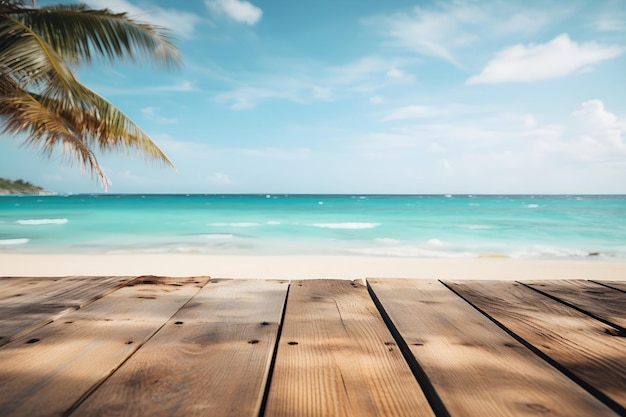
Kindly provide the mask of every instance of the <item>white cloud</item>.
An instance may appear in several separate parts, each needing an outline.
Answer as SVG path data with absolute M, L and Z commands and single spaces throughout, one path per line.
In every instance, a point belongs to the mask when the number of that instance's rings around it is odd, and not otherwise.
M 170 118 L 159 115 L 159 108 L 155 107 L 147 107 L 141 109 L 142 114 L 148 118 L 155 121 L 156 123 L 163 124 L 174 124 L 178 122 L 178 119 L 174 118 Z
M 287 149 L 266 148 L 262 149 L 241 149 L 237 151 L 244 155 L 249 156 L 267 158 L 275 159 L 288 160 L 300 159 L 308 157 L 312 152 L 308 149 L 297 149 L 293 150 Z
M 325 87 L 313 86 L 312 89 L 314 98 L 321 101 L 328 101 L 332 100 L 333 96 L 331 88 Z
M 381 96 L 380 95 L 376 95 L 369 98 L 368 101 L 371 104 L 373 104 L 377 105 L 385 103 L 385 99 Z
M 533 115 L 531 114 L 526 114 L 522 116 L 523 121 L 523 125 L 528 128 L 532 128 L 537 126 L 537 121 Z
M 391 15 L 378 16 L 363 20 L 365 24 L 375 27 L 385 36 L 391 40 L 391 46 L 406 48 L 419 54 L 443 59 L 461 67 L 456 56 L 457 51 L 475 43 L 483 37 L 490 37 L 514 33 L 532 33 L 547 23 L 551 14 L 548 10 L 533 10 L 528 7 L 519 7 L 514 4 L 498 1 L 450 1 L 448 2 L 437 2 L 431 7 L 416 7 L 410 12 Z
M 386 76 L 389 78 L 405 82 L 410 82 L 414 81 L 414 76 L 410 74 L 408 74 L 402 70 L 397 68 L 392 68 L 391 70 L 387 71 Z
M 161 116 L 159 117 L 158 117 L 154 120 L 159 124 L 176 124 L 178 123 L 178 119 L 176 118 L 169 118 Z
M 391 78 L 402 78 L 406 75 L 405 74 L 402 70 L 396 69 L 395 69 L 396 68 L 389 70 L 386 75 Z
M 450 172 L 454 171 L 454 169 L 452 165 L 448 159 L 442 158 L 437 161 L 438 165 L 446 172 Z
M 490 61 L 481 73 L 468 79 L 467 84 L 515 82 L 526 82 L 566 76 L 571 73 L 592 64 L 617 57 L 626 49 L 617 45 L 604 45 L 593 42 L 588 42 L 579 44 L 571 40 L 567 34 L 562 34 L 545 44 L 531 44 L 527 46 L 520 44 L 506 48 L 496 54 L 495 58 Z
M 615 126 L 618 120 L 615 115 L 605 110 L 604 104 L 601 100 L 595 99 L 584 101 L 581 105 L 581 109 L 573 112 L 571 116 L 575 119 L 583 122 L 586 127 L 597 127 L 601 128 L 609 126 Z
M 356 146 L 356 156 L 363 158 L 375 159 L 377 166 L 385 166 L 406 176 L 437 173 L 447 180 L 454 178 L 455 184 L 462 184 L 469 193 L 481 188 L 485 192 L 623 192 L 623 185 L 615 178 L 621 178 L 626 171 L 626 120 L 607 110 L 601 100 L 588 100 L 559 123 L 554 119 L 544 125 L 543 120 L 555 117 L 554 112 L 536 114 L 522 113 L 517 114 L 493 111 L 476 114 L 465 114 L 463 118 L 450 122 L 425 120 L 387 125 L 389 131 L 363 137 Z M 437 186 L 446 185 L 445 180 Z
M 95 9 L 104 9 L 106 8 L 118 13 L 127 12 L 129 17 L 175 31 L 183 37 L 191 37 L 197 24 L 201 23 L 201 18 L 193 13 L 186 12 L 171 8 L 166 9 L 147 2 L 138 2 L 138 5 L 132 4 L 126 0 L 83 0 L 87 5 Z
M 401 108 L 394 109 L 380 120 L 385 122 L 390 121 L 421 118 L 433 116 L 433 112 L 431 108 L 427 106 L 412 105 Z
M 124 171 L 117 173 L 115 173 L 111 172 L 110 175 L 116 178 L 127 182 L 128 181 L 136 182 L 145 180 L 145 178 L 141 176 L 135 175 L 132 171 L 128 170 L 124 170 Z
M 626 30 L 626 25 L 625 18 L 611 17 L 604 17 L 606 18 L 599 19 L 594 22 L 597 29 L 603 31 L 622 31 Z
M 179 92 L 185 92 L 194 91 L 194 88 L 191 82 L 185 81 L 182 82 L 174 85 L 153 87 L 152 89 L 156 91 Z
M 144 86 L 138 86 L 130 88 L 111 87 L 109 84 L 94 85 L 93 87 L 107 95 L 118 95 L 122 96 L 127 95 L 138 95 L 157 94 L 171 92 L 183 92 L 181 93 L 196 91 L 196 90 L 192 83 L 187 81 L 184 81 L 177 84 Z
M 619 1 L 614 4 L 618 4 L 617 8 L 610 10 L 604 9 L 592 22 L 593 27 L 597 30 L 607 32 L 626 31 L 626 9 L 623 8 L 623 4 L 619 4 Z
M 359 154 L 364 157 L 374 159 L 401 159 L 414 149 L 419 146 L 419 139 L 409 134 L 380 132 L 369 134 L 359 140 L 358 145 Z
M 189 141 L 177 140 L 166 134 L 151 135 L 153 139 L 163 151 L 167 153 L 174 161 L 179 160 L 201 160 L 205 161 L 216 156 L 217 151 L 208 146 L 207 144 Z
M 401 65 L 407 65 L 412 60 L 386 60 L 375 57 L 366 57 L 342 66 L 331 66 L 311 60 L 299 60 L 275 58 L 271 62 L 271 67 L 264 73 L 235 73 L 231 82 L 235 87 L 231 90 L 218 93 L 213 97 L 216 101 L 228 104 L 231 109 L 236 110 L 251 109 L 263 101 L 274 99 L 286 100 L 301 104 L 306 104 L 321 101 L 332 101 L 350 95 L 369 94 L 390 84 L 398 83 L 396 79 L 391 79 L 386 75 L 390 67 L 396 68 Z
M 433 142 L 432 144 L 431 142 L 430 148 L 429 146 L 430 151 L 437 153 L 441 153 L 446 151 L 446 148 L 435 142 Z
M 457 17 L 446 12 L 432 12 L 416 7 L 413 14 L 399 14 L 392 16 L 379 17 L 365 21 L 382 27 L 382 30 L 386 36 L 394 40 L 394 45 L 412 50 L 420 54 L 434 56 L 458 64 L 451 51 L 452 47 L 468 43 L 470 39 L 463 37 L 458 27 Z
M 247 86 L 237 88 L 231 91 L 220 93 L 214 97 L 216 101 L 224 103 L 230 103 L 231 110 L 245 110 L 255 107 L 259 102 L 271 99 L 278 98 L 286 99 L 297 102 L 304 102 L 299 99 L 300 88 L 293 89 L 288 86 L 283 86 L 283 88 L 275 88 L 268 86 L 257 87 Z
M 211 10 L 217 13 L 221 13 L 225 14 L 230 18 L 238 22 L 250 25 L 254 25 L 261 19 L 262 13 L 261 9 L 247 1 L 235 0 L 205 0 L 205 5 Z
M 228 175 L 220 172 L 215 172 L 208 176 L 209 177 L 204 178 L 204 180 L 212 184 L 219 185 L 228 185 L 232 184 L 232 180 L 230 179 Z
M 626 120 L 621 120 L 614 114 L 606 110 L 601 100 L 594 99 L 583 102 L 580 109 L 572 113 L 566 130 L 558 138 L 539 140 L 536 145 L 540 151 L 563 154 L 573 160 L 591 162 L 609 162 L 626 164 Z
M 156 113 L 158 109 L 159 108 L 153 107 L 149 107 L 141 109 L 142 114 L 146 115 L 147 116 L 154 116 Z

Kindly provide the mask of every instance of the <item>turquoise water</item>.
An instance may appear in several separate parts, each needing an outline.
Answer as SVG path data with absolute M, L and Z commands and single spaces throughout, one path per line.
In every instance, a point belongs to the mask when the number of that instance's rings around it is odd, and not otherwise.
M 514 258 L 579 258 L 626 259 L 626 196 L 510 196 L 424 195 L 406 196 L 330 195 L 105 195 L 0 196 L 0 253 L 193 253 L 216 254 L 314 254 L 361 255 L 436 258 L 467 258 L 483 256 L 506 256 Z

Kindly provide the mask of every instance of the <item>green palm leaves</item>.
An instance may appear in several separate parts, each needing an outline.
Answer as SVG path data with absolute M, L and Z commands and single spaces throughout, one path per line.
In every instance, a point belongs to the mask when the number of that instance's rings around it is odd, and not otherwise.
M 37 147 L 48 155 L 60 146 L 67 156 L 97 177 L 105 190 L 109 182 L 92 149 L 110 150 L 133 149 L 173 167 L 172 163 L 143 130 L 122 112 L 105 99 L 79 82 L 69 66 L 90 62 L 95 58 L 110 60 L 123 59 L 135 61 L 141 58 L 148 58 L 167 67 L 177 66 L 181 59 L 177 48 L 160 28 L 134 21 L 123 14 L 115 14 L 108 10 L 91 10 L 82 5 L 29 8 L 21 1 L 0 1 L 0 129 L 2 133 L 27 134 L 26 144 Z

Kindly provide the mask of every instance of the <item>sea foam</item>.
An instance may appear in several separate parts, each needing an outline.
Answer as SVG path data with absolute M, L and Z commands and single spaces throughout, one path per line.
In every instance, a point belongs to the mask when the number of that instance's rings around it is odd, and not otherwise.
M 251 222 L 218 222 L 216 223 L 211 223 L 207 224 L 208 226 L 221 227 L 253 227 L 261 225 L 259 223 Z
M 212 240 L 225 239 L 231 239 L 235 237 L 235 235 L 231 234 L 222 234 L 216 233 L 214 234 L 202 234 L 201 236 L 206 239 Z
M 475 258 L 476 254 L 468 252 L 458 252 L 430 249 L 425 249 L 418 246 L 406 245 L 400 245 L 402 246 L 357 248 L 350 249 L 349 252 L 360 255 L 373 256 L 386 256 L 395 257 L 418 258 L 442 258 L 446 259 L 469 258 Z
M 389 238 L 377 238 L 373 240 L 376 242 L 376 243 L 389 246 L 393 245 L 397 245 L 401 242 L 397 239 Z
M 29 239 L 25 238 L 18 238 L 14 239 L 0 239 L 0 245 L 7 246 L 16 245 L 20 245 L 25 244 L 29 242 Z
M 380 226 L 380 223 L 370 223 L 348 222 L 341 223 L 315 223 L 310 226 L 319 228 L 336 229 L 358 230 L 359 229 L 371 229 Z
M 64 224 L 70 221 L 66 218 L 61 218 L 59 219 L 33 219 L 17 220 L 16 223 L 22 225 L 35 225 L 56 224 Z
M 479 224 L 464 224 L 459 226 L 460 228 L 470 230 L 484 230 L 491 229 L 491 226 L 487 225 Z
M 543 245 L 534 245 L 533 247 L 522 250 L 516 251 L 511 254 L 511 258 L 542 258 L 546 257 L 553 258 L 585 258 L 589 256 L 589 252 L 578 249 Z

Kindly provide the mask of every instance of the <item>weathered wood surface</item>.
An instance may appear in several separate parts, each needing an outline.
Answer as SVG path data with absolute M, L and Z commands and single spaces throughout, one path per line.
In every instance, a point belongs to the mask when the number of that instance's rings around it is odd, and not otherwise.
M 152 338 L 74 412 L 72 416 L 118 415 L 122 412 L 126 416 L 251 416 L 258 417 L 273 354 L 288 287 L 287 281 L 231 280 L 212 280 L 167 322 L 165 326 Z
M 32 304 L 56 301 L 60 298 L 67 302 L 79 305 L 84 302 L 86 295 L 92 287 L 105 288 L 116 288 L 122 286 L 135 277 L 118 276 L 110 277 L 105 276 L 99 277 L 75 277 L 45 278 L 15 278 L 7 280 L 7 285 L 0 288 L 0 301 L 13 302 L 25 300 L 27 302 Z
M 149 283 L 140 283 L 122 288 L 76 312 L 65 315 L 62 320 L 53 322 L 7 344 L 0 349 L 0 416 L 57 416 L 66 415 L 82 397 L 87 395 L 123 363 L 201 288 L 204 280 L 178 280 L 153 278 Z
M 369 288 L 358 282 L 331 280 L 300 281 L 220 280 L 144 276 L 136 277 L 0 278 L 0 314 L 0 329 L 12 329 L 12 340 L 0 347 L 0 416 L 178 415 L 245 416 L 461 416 L 626 416 L 626 336 L 617 328 L 607 325 L 623 319 L 619 309 L 622 291 L 584 282 L 541 282 L 563 303 L 520 283 L 495 281 L 439 281 L 398 279 L 369 280 Z
M 436 391 L 445 408 L 451 416 L 513 416 L 541 414 L 556 416 L 604 416 L 615 415 L 612 411 L 575 383 L 541 359 L 439 282 L 424 280 L 390 279 L 379 280 L 371 278 L 368 283 L 393 324 Z
M 67 313 L 80 308 L 104 296 L 125 284 L 132 277 L 67 277 L 63 278 L 19 278 L 0 280 L 4 285 L 0 287 L 0 342 L 1 346 L 16 338 L 57 319 Z
M 349 416 L 434 416 L 422 391 L 363 285 L 355 282 L 322 280 L 292 282 L 266 408 L 266 415 L 274 417 Z
M 576 308 L 588 314 L 620 329 L 626 332 L 626 293 L 621 291 L 588 281 L 582 280 L 564 280 L 560 281 L 524 281 L 523 284 L 555 298 Z
M 28 287 L 29 291 L 36 291 L 37 287 L 45 286 L 49 284 L 66 278 L 36 277 L 0 277 L 0 299 L 8 298 L 24 292 L 20 287 L 24 288 Z
M 595 282 L 611 288 L 617 289 L 623 292 L 626 292 L 626 281 L 599 281 L 595 280 L 592 282 Z
M 626 416 L 626 346 L 626 339 L 612 332 L 607 325 L 520 284 L 512 282 L 480 282 L 459 281 L 446 283 L 463 297 L 514 333 L 535 349 L 559 365 L 562 369 L 578 378 L 595 391 L 613 401 L 612 407 Z

